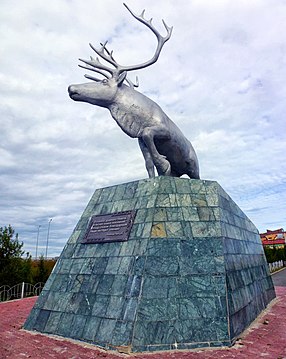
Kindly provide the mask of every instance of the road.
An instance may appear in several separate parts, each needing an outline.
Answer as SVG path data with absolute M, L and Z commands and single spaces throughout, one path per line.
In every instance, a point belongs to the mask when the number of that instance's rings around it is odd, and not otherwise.
M 274 286 L 279 286 L 286 287 L 286 268 L 284 268 L 284 269 L 280 271 L 273 274 L 272 277 L 273 282 Z

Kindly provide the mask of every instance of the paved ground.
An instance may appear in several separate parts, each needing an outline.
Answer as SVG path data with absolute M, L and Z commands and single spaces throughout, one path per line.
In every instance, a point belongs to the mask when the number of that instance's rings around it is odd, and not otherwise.
M 190 359 L 227 358 L 243 359 L 247 358 L 286 359 L 286 270 L 280 272 L 279 279 L 276 274 L 273 278 L 275 283 L 279 281 L 283 286 L 276 286 L 276 291 L 277 297 L 262 314 L 257 319 L 247 331 L 243 333 L 235 345 L 231 348 L 194 351 L 175 351 L 168 353 L 142 354 L 132 355 L 116 354 L 99 350 L 94 347 L 77 342 L 39 334 L 34 334 L 20 329 L 21 328 L 36 299 L 36 297 L 2 303 L 0 303 L 0 359 L 17 359 L 21 358 L 44 359 L 54 358 L 59 359 L 86 359 L 101 358 L 114 359 L 118 358 L 163 359 Z
M 281 270 L 272 275 L 272 279 L 274 284 L 274 286 L 281 286 L 286 287 L 286 268 L 285 268 Z

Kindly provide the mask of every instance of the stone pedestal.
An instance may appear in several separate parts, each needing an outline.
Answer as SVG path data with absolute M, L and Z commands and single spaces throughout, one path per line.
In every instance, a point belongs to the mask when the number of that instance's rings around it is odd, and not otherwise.
M 156 177 L 96 190 L 61 255 L 39 298 L 25 324 L 25 329 L 54 334 L 87 342 L 106 348 L 129 352 L 180 349 L 231 345 L 235 339 L 257 316 L 275 296 L 272 282 L 257 229 L 239 208 L 216 182 L 166 177 Z M 136 209 L 136 215 L 128 241 L 120 242 L 88 244 L 83 243 L 90 217 L 94 215 L 114 213 Z

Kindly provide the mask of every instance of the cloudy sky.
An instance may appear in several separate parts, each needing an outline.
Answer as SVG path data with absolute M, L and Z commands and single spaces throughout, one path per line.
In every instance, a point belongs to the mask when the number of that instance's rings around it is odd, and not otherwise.
M 69 84 L 85 82 L 84 75 L 86 71 L 78 67 L 78 57 L 88 59 L 92 52 L 89 42 L 96 46 L 107 39 L 118 62 L 129 65 L 145 61 L 153 55 L 156 44 L 154 35 L 130 15 L 119 0 L 1 0 L 0 27 L 1 44 L 0 69 L 1 93 L 0 110 L 0 226 L 11 224 L 19 234 L 19 239 L 24 242 L 24 249 L 34 255 L 39 225 L 39 253 L 45 253 L 48 223 L 51 217 L 48 257 L 58 255 L 66 242 L 95 189 L 147 177 L 143 159 L 136 140 L 125 135 L 111 118 L 107 110 L 83 103 L 75 103 L 68 97 L 67 88 Z M 192 142 L 198 155 L 202 178 L 217 181 L 236 202 L 261 231 L 286 227 L 286 165 L 285 160 L 286 146 L 285 103 L 286 87 L 286 0 L 125 0 L 137 14 L 146 8 L 146 17 L 153 17 L 154 24 L 164 33 L 161 18 L 174 27 L 172 36 L 163 49 L 159 61 L 151 67 L 129 74 L 132 80 L 138 74 L 140 86 L 139 90 L 157 102 Z

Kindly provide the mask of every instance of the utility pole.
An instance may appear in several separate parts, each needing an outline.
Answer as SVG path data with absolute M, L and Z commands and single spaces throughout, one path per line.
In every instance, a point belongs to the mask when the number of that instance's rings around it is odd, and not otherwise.
M 49 238 L 50 226 L 52 219 L 51 217 L 48 224 L 47 238 L 46 245 L 46 253 L 45 258 L 47 259 L 48 250 Z
M 35 258 L 37 261 L 38 248 L 39 234 L 40 229 L 41 225 L 38 225 L 37 239 L 36 242 L 36 253 Z

